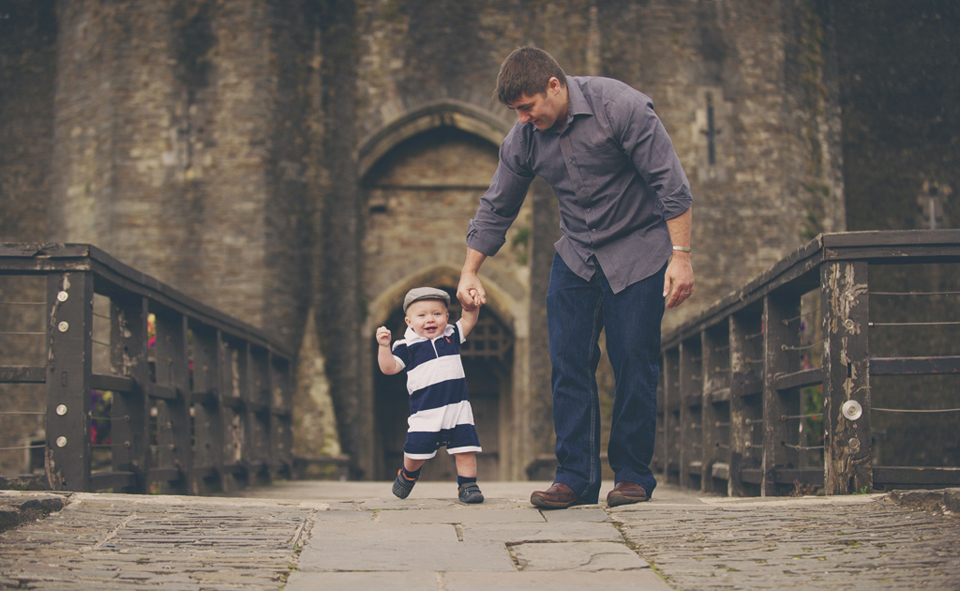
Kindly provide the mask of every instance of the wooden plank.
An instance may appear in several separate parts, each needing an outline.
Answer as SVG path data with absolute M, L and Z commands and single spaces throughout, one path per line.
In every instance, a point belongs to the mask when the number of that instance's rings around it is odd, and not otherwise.
M 137 479 L 124 490 L 115 492 L 139 493 L 144 494 L 149 492 L 149 483 L 146 478 L 151 462 L 151 455 L 149 446 L 151 429 L 150 420 L 150 399 L 145 388 L 135 388 L 114 397 L 111 412 L 114 419 L 111 425 L 112 433 L 112 467 L 114 471 L 128 471 L 136 474 Z M 126 296 L 111 298 L 111 369 L 115 375 L 125 375 L 135 383 L 144 384 L 150 387 L 155 385 L 149 384 L 148 339 L 148 302 L 142 296 Z
M 794 391 L 780 391 L 777 386 L 777 374 L 788 374 L 798 371 L 800 364 L 800 358 L 796 348 L 800 344 L 799 323 L 790 320 L 800 317 L 801 302 L 798 294 L 770 294 L 764 298 L 764 389 L 762 397 L 763 411 L 763 447 L 762 468 L 765 476 L 761 492 L 761 496 L 776 496 L 781 493 L 773 476 L 774 471 L 790 465 L 798 465 L 799 456 L 796 451 L 783 445 L 783 442 L 792 442 L 788 424 L 780 420 L 780 416 L 800 414 L 798 393 Z
M 716 479 L 725 480 L 729 480 L 730 472 L 730 467 L 728 463 L 720 462 L 715 462 L 711 468 L 711 474 L 712 478 Z
M 161 494 L 188 494 L 192 488 L 190 480 L 192 460 L 190 405 L 183 393 L 190 389 L 187 350 L 187 318 L 180 313 L 164 308 L 153 309 L 155 318 L 155 373 L 157 386 L 178 392 L 177 398 L 164 398 L 157 401 L 157 468 L 178 469 L 186 478 L 161 482 L 160 488 Z
M 938 244 L 951 245 L 960 244 L 960 230 L 954 229 L 941 229 L 939 230 L 878 230 L 853 232 L 831 233 L 822 235 L 822 242 L 825 248 L 874 247 L 913 245 L 934 245 Z
M 960 356 L 941 356 L 937 357 L 908 357 L 886 358 L 870 358 L 870 375 L 876 376 L 881 375 L 927 375 L 960 374 Z
M 790 389 L 798 389 L 821 384 L 823 380 L 823 373 L 821 368 L 812 368 L 795 372 L 779 374 L 775 376 L 775 386 L 777 390 L 782 391 Z
M 64 273 L 47 275 L 48 325 L 48 369 L 51 379 L 46 380 L 47 405 L 46 424 L 46 459 L 47 473 L 52 490 L 88 491 L 91 466 L 90 429 L 92 346 L 93 276 L 89 273 Z
M 960 485 L 960 467 L 873 467 L 873 485 L 884 485 L 924 485 L 955 486 Z
M 176 401 L 182 399 L 182 393 L 178 388 L 150 382 L 146 384 L 145 390 L 150 398 L 155 399 L 169 401 Z
M 0 366 L 0 383 L 45 383 L 46 379 L 46 366 Z
M 130 393 L 135 391 L 136 387 L 136 383 L 132 377 L 101 374 L 92 374 L 90 379 L 92 389 L 105 390 L 120 393 Z
M 714 404 L 724 402 L 729 402 L 731 399 L 731 388 L 727 387 L 725 387 L 705 392 L 704 399 L 705 403 L 710 404 Z
M 723 330 L 709 329 L 701 331 L 702 369 L 702 385 L 703 397 L 701 402 L 702 462 L 701 492 L 710 493 L 721 492 L 726 493 L 726 486 L 722 491 L 716 490 L 712 474 L 712 467 L 717 462 L 728 462 L 729 446 L 722 449 L 719 445 L 726 431 L 721 432 L 719 425 L 721 415 L 728 421 L 728 404 L 723 409 L 719 408 L 714 399 L 715 394 L 721 391 L 726 391 L 728 401 L 730 389 L 727 385 L 729 377 L 728 329 L 724 325 Z
M 824 340 L 823 363 L 825 493 L 830 494 L 848 494 L 864 489 L 871 490 L 873 485 L 869 366 L 868 347 L 869 299 L 867 262 L 838 261 L 822 266 L 821 307 Z M 849 410 L 859 407 L 859 413 L 844 412 L 845 404 Z
M 760 485 L 763 481 L 763 470 L 756 468 L 744 468 L 739 471 L 739 480 L 745 483 Z
M 679 375 L 679 396 L 680 400 L 679 411 L 679 466 L 686 466 L 695 461 L 700 462 L 702 457 L 700 429 L 695 428 L 694 423 L 700 423 L 699 408 L 703 400 L 701 373 L 701 342 L 698 334 L 696 339 L 689 339 L 682 342 L 680 346 Z M 679 483 L 682 488 L 690 488 L 694 482 L 688 470 L 680 470 Z

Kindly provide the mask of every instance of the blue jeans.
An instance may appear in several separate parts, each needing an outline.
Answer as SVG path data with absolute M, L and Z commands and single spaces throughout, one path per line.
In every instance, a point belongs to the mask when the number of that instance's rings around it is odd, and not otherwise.
M 559 256 L 555 254 L 547 299 L 547 309 L 552 377 L 553 406 L 558 466 L 555 481 L 565 483 L 586 502 L 597 503 L 601 484 L 600 441 L 600 412 L 596 376 L 600 355 L 598 342 L 601 330 L 605 330 L 607 353 L 614 371 L 616 385 L 608 457 L 617 482 L 626 481 L 641 484 L 650 496 L 657 484 L 649 466 L 654 450 L 661 323 L 666 302 L 662 294 L 666 265 L 657 273 L 614 294 L 600 268 L 589 282 L 572 272 Z

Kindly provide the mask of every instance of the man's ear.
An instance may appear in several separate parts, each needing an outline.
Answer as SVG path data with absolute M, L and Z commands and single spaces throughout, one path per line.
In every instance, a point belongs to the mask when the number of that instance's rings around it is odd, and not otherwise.
M 554 93 L 558 93 L 562 86 L 559 80 L 555 77 L 551 77 L 548 82 L 547 88 Z

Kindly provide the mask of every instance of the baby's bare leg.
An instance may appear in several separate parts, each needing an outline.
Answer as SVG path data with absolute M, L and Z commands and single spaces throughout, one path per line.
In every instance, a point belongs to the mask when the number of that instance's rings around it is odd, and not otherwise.
M 404 469 L 408 472 L 414 472 L 420 469 L 420 468 L 425 462 L 425 460 L 412 459 L 404 455 L 403 465 Z
M 467 452 L 463 453 L 454 454 L 458 476 L 469 478 L 477 478 L 477 465 L 475 452 Z

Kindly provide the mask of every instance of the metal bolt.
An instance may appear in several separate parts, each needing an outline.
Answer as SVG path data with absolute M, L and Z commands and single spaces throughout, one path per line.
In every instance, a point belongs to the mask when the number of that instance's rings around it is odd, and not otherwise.
M 849 301 L 853 301 L 855 298 L 855 294 L 852 292 L 847 292 L 845 298 Z
M 56 413 L 60 416 L 64 416 L 67 412 L 68 410 L 66 405 L 62 404 L 61 404 L 56 407 Z
M 67 444 L 67 438 L 63 436 L 61 436 L 57 438 L 56 443 L 58 447 L 62 448 L 66 446 Z
M 70 297 L 69 296 L 68 292 L 64 291 L 60 291 L 57 295 L 57 297 L 58 301 L 63 302 L 68 301 L 66 300 Z
M 848 442 L 849 448 L 850 446 L 851 451 L 855 452 L 859 451 L 860 447 L 860 443 L 858 439 L 856 438 L 851 438 Z
M 848 329 L 853 329 L 855 325 L 854 321 L 852 319 L 848 319 L 844 321 L 844 326 Z
M 58 324 L 58 328 L 60 332 L 64 333 L 68 331 L 69 329 L 69 323 L 65 321 L 63 321 Z
M 854 421 L 858 419 L 862 416 L 863 410 L 860 404 L 855 400 L 848 400 L 842 405 L 841 410 L 844 417 L 851 421 Z
M 124 447 L 128 449 L 130 449 L 132 446 L 130 442 L 129 441 L 125 441 L 124 443 Z
M 172 452 L 176 450 L 176 446 L 173 444 L 169 444 L 168 446 L 168 450 Z

